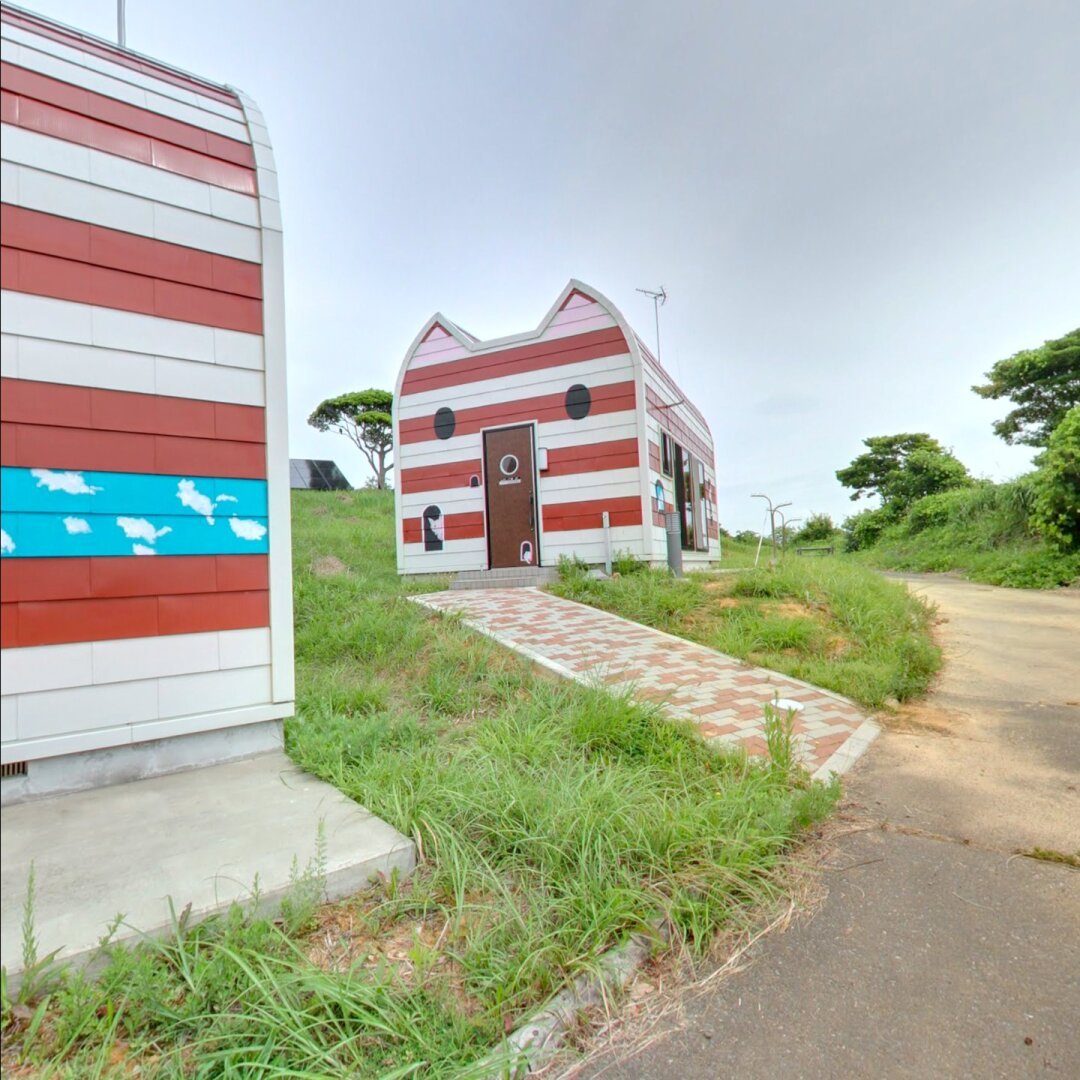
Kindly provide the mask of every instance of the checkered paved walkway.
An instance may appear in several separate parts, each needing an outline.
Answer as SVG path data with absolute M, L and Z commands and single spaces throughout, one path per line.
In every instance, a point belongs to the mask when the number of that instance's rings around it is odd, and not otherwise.
M 467 625 L 563 676 L 582 682 L 630 688 L 637 698 L 658 702 L 668 714 L 696 722 L 705 737 L 743 746 L 750 755 L 765 753 L 763 705 L 779 698 L 782 707 L 796 707 L 795 730 L 803 762 L 816 778 L 846 771 L 877 736 L 879 727 L 846 698 L 784 675 L 748 665 L 716 651 L 598 610 L 529 587 L 445 592 L 413 596 L 413 600 L 434 610 L 458 612 Z

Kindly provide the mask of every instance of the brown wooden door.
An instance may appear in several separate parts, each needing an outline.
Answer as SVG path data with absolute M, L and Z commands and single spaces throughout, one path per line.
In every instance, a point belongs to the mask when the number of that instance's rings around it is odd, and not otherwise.
M 485 477 L 489 566 L 495 568 L 539 565 L 537 527 L 538 506 L 536 497 L 532 425 L 524 425 L 484 432 L 484 471 Z

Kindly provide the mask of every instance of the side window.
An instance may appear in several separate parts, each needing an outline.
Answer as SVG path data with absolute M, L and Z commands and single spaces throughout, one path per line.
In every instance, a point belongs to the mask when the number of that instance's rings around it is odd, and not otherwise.
M 669 477 L 673 476 L 674 470 L 674 462 L 673 441 L 670 435 L 665 432 L 661 432 L 661 470 L 664 475 Z

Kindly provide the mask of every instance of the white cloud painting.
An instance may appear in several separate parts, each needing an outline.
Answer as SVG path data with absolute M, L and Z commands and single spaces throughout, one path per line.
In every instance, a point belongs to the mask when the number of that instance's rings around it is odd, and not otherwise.
M 0 529 L 0 550 L 4 554 L 12 554 L 15 550 L 16 546 L 10 535 L 4 530 Z
M 229 517 L 229 524 L 234 534 L 241 539 L 253 541 L 259 541 L 267 532 L 267 528 L 257 521 L 242 519 L 235 517 Z
M 177 497 L 183 505 L 204 517 L 208 524 L 214 525 L 217 506 L 222 502 L 238 502 L 235 497 L 227 494 L 219 495 L 213 500 L 207 495 L 198 490 L 193 480 L 183 479 L 178 482 Z
M 121 528 L 128 539 L 142 541 L 152 546 L 160 537 L 172 532 L 172 528 L 168 526 L 158 529 L 150 522 L 144 518 L 118 517 L 115 523 Z
M 73 471 L 56 471 L 45 469 L 31 469 L 31 475 L 38 481 L 37 486 L 46 488 L 51 492 L 61 492 L 72 495 L 92 495 L 104 489 L 100 487 L 88 485 L 84 479 L 82 473 Z
M 73 535 L 90 534 L 92 530 L 89 522 L 82 518 L 68 516 L 63 519 L 63 523 L 68 534 Z

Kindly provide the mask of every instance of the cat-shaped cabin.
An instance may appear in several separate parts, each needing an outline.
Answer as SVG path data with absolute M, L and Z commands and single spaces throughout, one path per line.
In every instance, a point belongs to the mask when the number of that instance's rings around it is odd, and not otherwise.
M 556 566 L 563 556 L 601 567 L 610 556 L 628 555 L 657 566 L 667 561 L 666 515 L 676 511 L 684 565 L 703 565 L 720 557 L 714 447 L 708 424 L 617 310 L 599 291 L 572 279 L 535 330 L 490 340 L 479 340 L 439 313 L 421 328 L 403 360 L 395 391 L 396 503 L 397 566 L 402 575 Z

